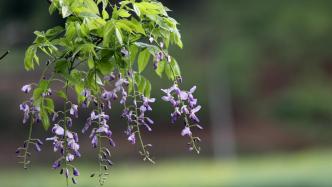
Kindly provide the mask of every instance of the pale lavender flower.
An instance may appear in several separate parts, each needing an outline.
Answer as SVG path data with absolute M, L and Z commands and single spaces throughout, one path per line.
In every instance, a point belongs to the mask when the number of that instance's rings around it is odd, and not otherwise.
M 57 112 L 54 112 L 52 119 L 53 122 L 57 119 L 59 115 L 58 114 Z
M 192 134 L 192 133 L 189 127 L 186 127 L 182 130 L 181 135 L 184 136 L 191 136 Z
M 96 135 L 95 134 L 92 138 L 91 143 L 94 148 L 96 148 L 98 144 L 98 139 Z
M 44 97 L 52 95 L 52 91 L 51 88 L 49 88 L 43 93 L 42 94 L 43 98 Z
M 64 129 L 59 125 L 57 124 L 56 123 L 52 129 L 52 132 L 56 134 L 56 135 L 63 136 L 64 134 Z
M 180 110 L 182 114 L 183 113 L 188 114 L 190 113 L 188 107 L 187 109 L 187 105 L 183 105 Z
M 162 52 L 158 52 L 155 56 L 156 59 L 156 63 L 157 61 L 158 63 L 164 59 L 164 54 Z
M 66 161 L 71 162 L 74 160 L 74 155 L 70 153 L 68 155 L 67 153 L 66 160 Z
M 72 104 L 70 110 L 70 114 L 76 117 L 77 119 L 78 117 L 78 105 Z
M 19 105 L 20 109 L 20 110 L 24 112 L 23 123 L 24 125 L 26 123 L 29 118 L 30 108 L 28 104 L 24 103 Z
M 115 84 L 115 89 L 116 91 L 120 91 L 121 89 L 125 84 L 126 87 L 129 83 L 126 79 L 120 78 Z
M 35 148 L 39 153 L 41 150 L 40 145 L 37 143 L 35 144 Z
M 154 121 L 148 117 L 145 118 L 148 123 L 152 125 L 154 124 Z
M 124 104 L 126 102 L 128 94 L 127 93 L 125 89 L 123 87 L 122 89 L 122 97 L 120 101 L 120 104 Z
M 76 139 L 68 139 L 68 145 L 71 150 L 75 151 L 75 152 L 79 150 L 80 146 L 77 142 L 79 142 L 74 140 Z
M 110 82 L 114 80 L 115 80 L 116 77 L 113 72 L 111 74 L 104 77 L 104 80 L 110 81 Z
M 189 117 L 197 123 L 201 122 L 200 121 L 196 115 L 196 114 L 201 108 L 201 106 L 197 106 L 197 107 L 191 110 L 190 113 Z
M 84 89 L 82 92 L 82 96 L 84 96 L 86 98 L 90 98 L 91 96 L 91 91 L 88 89 Z
M 135 133 L 133 133 L 128 137 L 128 140 L 131 144 L 135 144 L 136 142 L 136 140 Z
M 106 89 L 102 94 L 102 99 L 107 100 L 107 101 L 111 99 L 112 98 L 114 98 L 114 93 L 110 91 L 106 91 Z
M 155 102 L 155 98 L 151 98 L 143 97 L 142 96 L 143 104 L 140 108 L 141 112 L 143 112 L 143 113 L 148 110 L 148 111 L 152 111 L 152 109 L 150 105 L 149 104 L 149 103 L 153 103 Z
M 25 93 L 29 93 L 32 89 L 32 85 L 30 84 L 26 84 L 28 85 L 24 85 L 21 89 L 21 91 Z
M 121 53 L 124 57 L 128 57 L 129 55 L 129 51 L 125 48 L 124 47 L 121 49 Z

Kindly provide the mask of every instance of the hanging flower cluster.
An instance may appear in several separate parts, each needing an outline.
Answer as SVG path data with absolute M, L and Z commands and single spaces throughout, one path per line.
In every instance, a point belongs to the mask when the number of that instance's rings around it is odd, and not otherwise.
M 170 115 L 172 124 L 182 117 L 185 124 L 180 135 L 190 137 L 189 148 L 199 153 L 200 149 L 198 145 L 200 138 L 193 135 L 192 131 L 194 127 L 202 129 L 197 113 L 201 108 L 197 103 L 197 99 L 193 96 L 196 86 L 188 91 L 180 89 L 182 78 L 177 61 L 169 54 L 168 49 L 171 44 L 175 44 L 182 48 L 181 36 L 177 28 L 177 22 L 167 14 L 169 10 L 156 0 L 124 0 L 114 4 L 106 0 L 50 0 L 50 14 L 58 12 L 65 21 L 65 27 L 58 26 L 45 31 L 35 31 L 36 38 L 26 52 L 24 63 L 27 70 L 33 70 L 40 65 L 44 68 L 41 78 L 38 82 L 25 85 L 20 90 L 29 95 L 28 100 L 22 103 L 19 107 L 23 114 L 23 125 L 28 123 L 29 135 L 23 146 L 19 147 L 16 152 L 25 168 L 29 166 L 32 145 L 37 151 L 41 151 L 44 139 L 53 145 L 53 149 L 57 154 L 52 163 L 52 168 L 58 170 L 65 178 L 68 186 L 71 180 L 75 185 L 80 174 L 78 167 L 74 166 L 74 161 L 81 157 L 79 136 L 88 137 L 91 143 L 91 147 L 97 152 L 99 170 L 91 173 L 91 177 L 98 177 L 99 184 L 103 185 L 108 175 L 108 171 L 113 164 L 111 152 L 116 145 L 112 135 L 112 126 L 117 125 L 111 122 L 110 115 L 113 106 L 118 104 L 122 109 L 121 117 L 126 123 L 125 131 L 128 143 L 139 146 L 139 152 L 144 160 L 154 163 L 149 152 L 151 144 L 146 144 L 143 140 L 142 131 L 152 132 L 155 123 L 148 115 L 157 99 L 150 97 L 152 86 L 150 81 L 143 76 L 144 69 L 151 67 L 161 78 L 164 74 L 175 84 L 170 88 L 161 90 L 166 94 L 161 99 L 170 103 L 175 109 Z M 43 139 L 33 138 L 33 129 L 38 127 L 40 123 L 49 134 Z M 89 115 L 84 124 L 75 123 L 75 119 L 79 118 L 80 109 L 89 110 Z M 41 58 L 38 53 L 44 53 L 48 59 Z M 81 129 L 81 132 L 74 132 L 73 127 Z M 63 100 L 55 105 L 55 98 Z

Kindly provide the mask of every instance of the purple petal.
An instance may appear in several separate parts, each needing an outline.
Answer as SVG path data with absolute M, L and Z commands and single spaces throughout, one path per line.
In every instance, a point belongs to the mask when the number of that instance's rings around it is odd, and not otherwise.
M 189 127 L 186 127 L 182 130 L 181 135 L 184 136 L 191 136 L 192 134 L 192 133 Z

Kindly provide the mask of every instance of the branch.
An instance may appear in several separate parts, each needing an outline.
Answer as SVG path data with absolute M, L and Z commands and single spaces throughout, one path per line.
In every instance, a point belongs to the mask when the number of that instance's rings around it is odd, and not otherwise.
M 10 51 L 6 51 L 0 58 L 0 61 L 9 54 Z

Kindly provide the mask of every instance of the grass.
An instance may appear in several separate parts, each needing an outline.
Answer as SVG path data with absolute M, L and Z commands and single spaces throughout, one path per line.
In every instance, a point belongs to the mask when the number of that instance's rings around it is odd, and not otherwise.
M 311 151 L 293 154 L 285 154 L 256 157 L 244 158 L 231 162 L 223 161 L 201 160 L 171 160 L 159 162 L 155 165 L 140 165 L 128 163 L 118 163 L 119 166 L 114 167 L 108 180 L 105 186 L 116 187 L 275 187 L 332 187 L 332 151 Z M 51 169 L 43 168 L 33 168 L 28 172 L 17 169 L 7 169 L 1 168 L 0 175 L 0 187 L 57 187 L 65 186 L 64 178 Z M 96 180 L 89 177 L 90 171 L 93 171 L 93 167 L 86 165 L 81 168 L 81 175 L 77 187 L 89 187 L 98 186 Z

